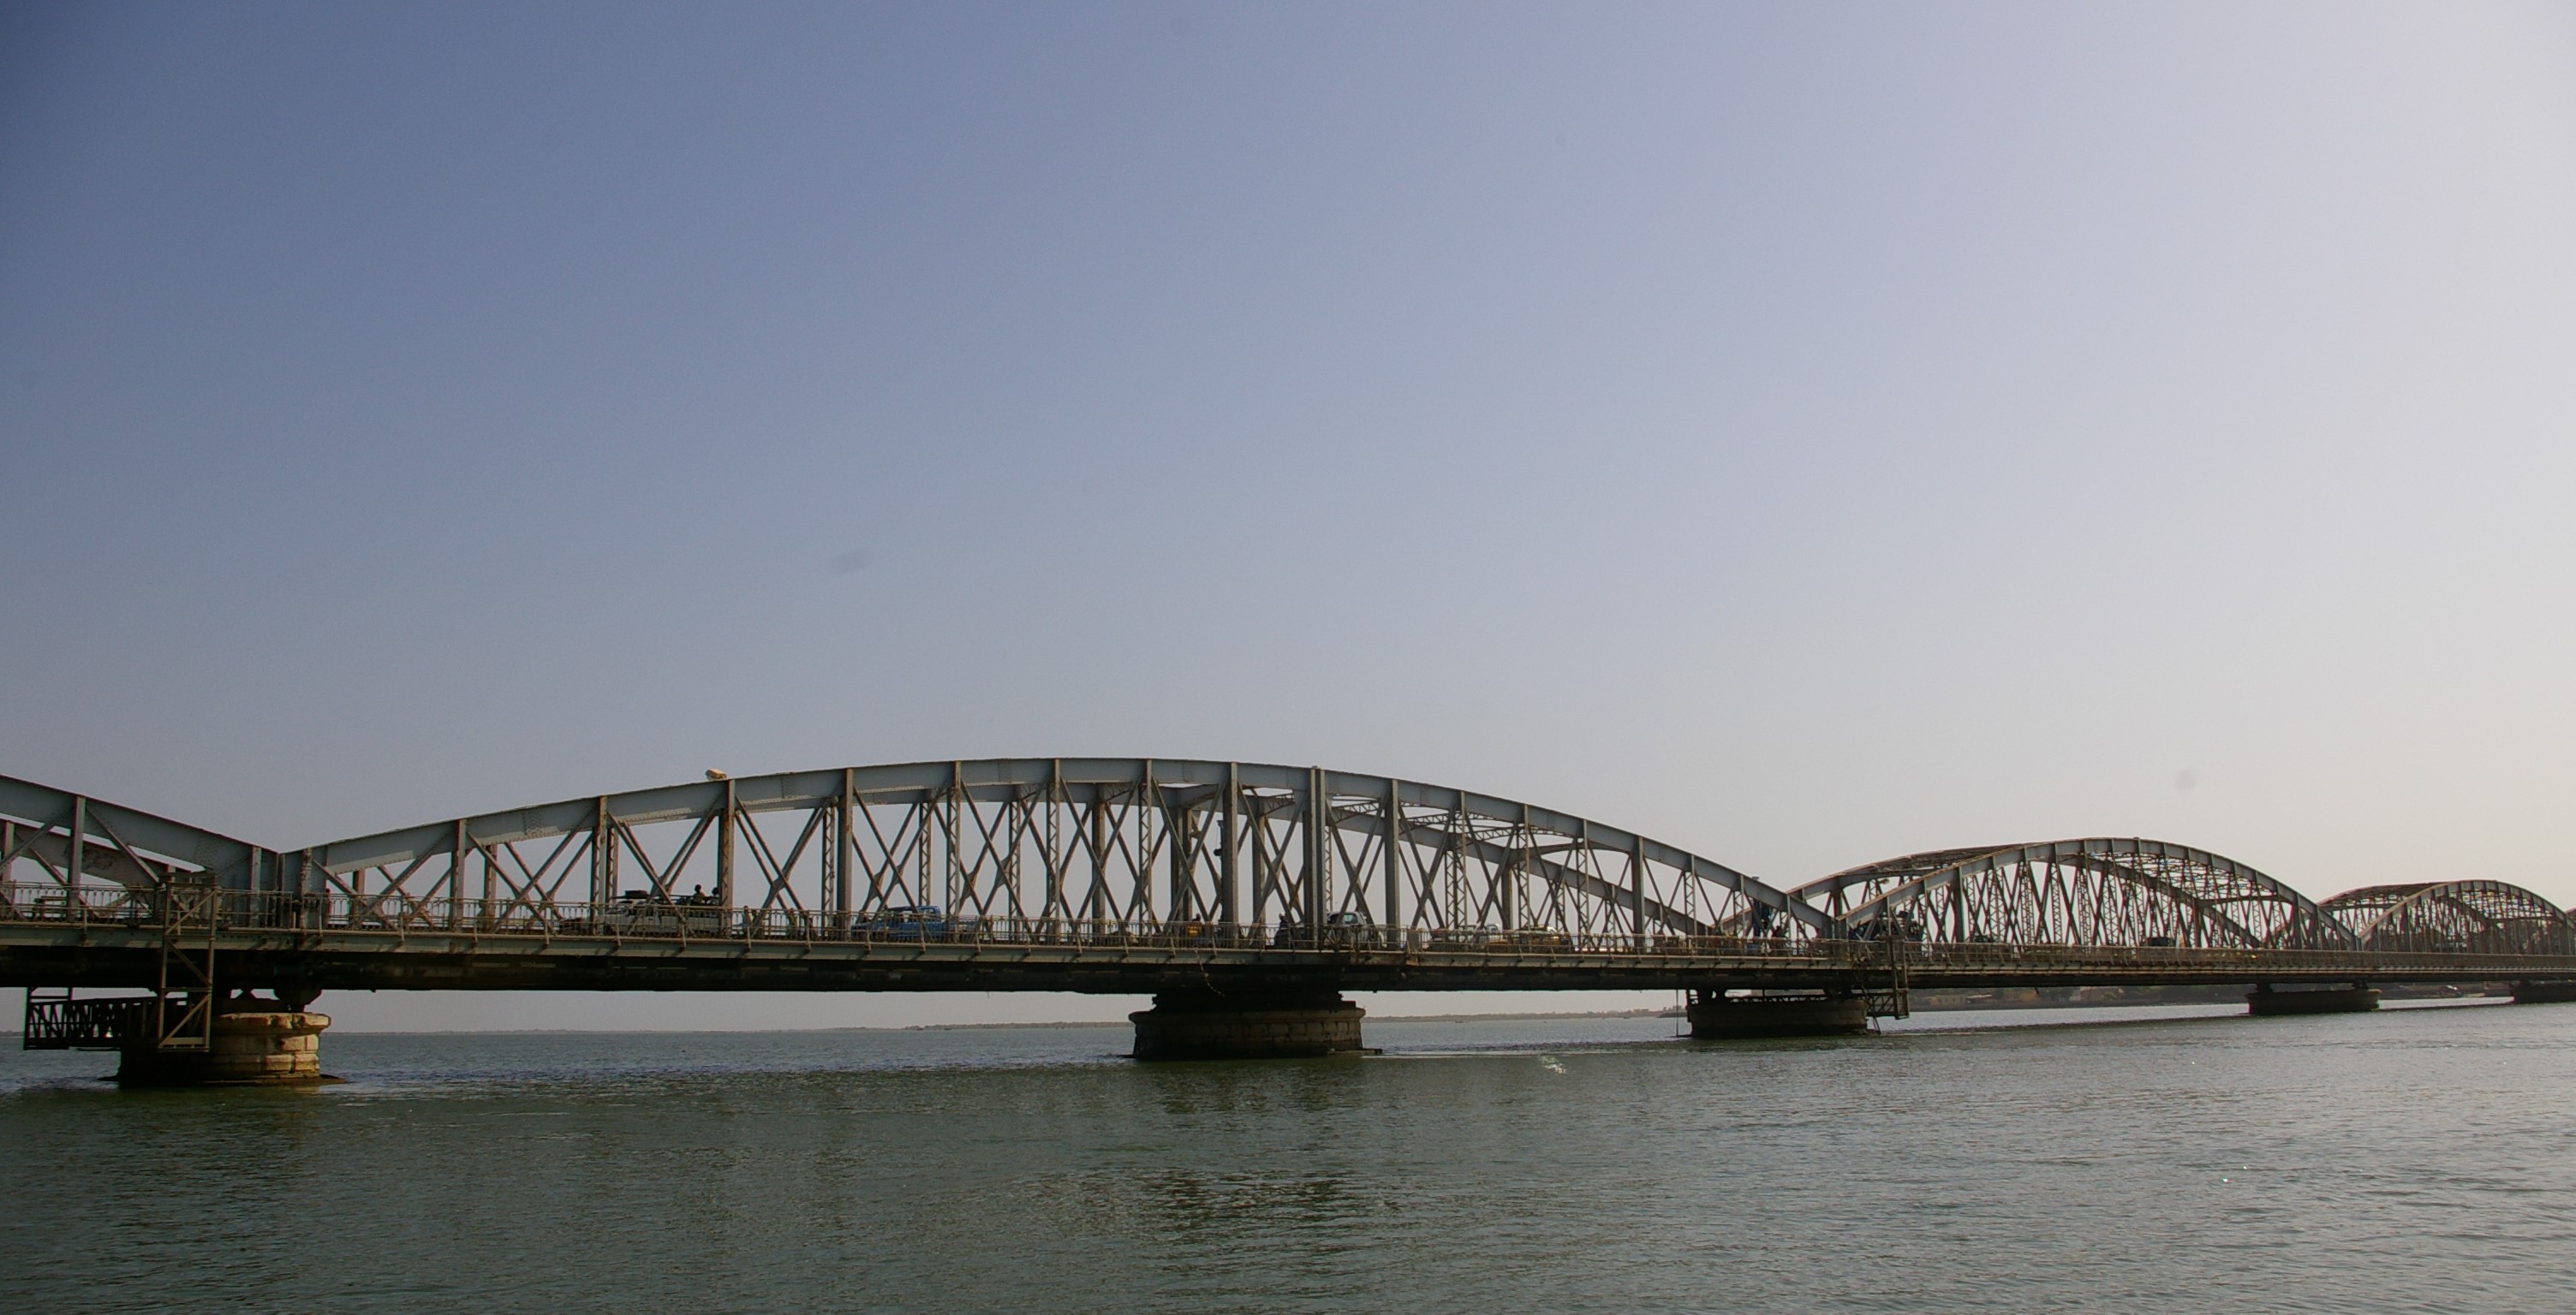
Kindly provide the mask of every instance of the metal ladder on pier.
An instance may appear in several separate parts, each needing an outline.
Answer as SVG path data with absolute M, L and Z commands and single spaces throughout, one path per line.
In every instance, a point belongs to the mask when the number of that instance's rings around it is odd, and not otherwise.
M 162 918 L 158 984 L 149 1011 L 157 1050 L 164 1052 L 205 1052 L 209 1050 L 217 999 L 215 976 L 215 932 L 222 891 L 212 882 L 181 882 L 166 881 L 161 888 Z

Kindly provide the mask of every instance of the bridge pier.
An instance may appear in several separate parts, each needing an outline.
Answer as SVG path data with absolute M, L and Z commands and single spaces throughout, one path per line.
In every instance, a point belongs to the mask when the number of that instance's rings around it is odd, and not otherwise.
M 2246 997 L 2251 1016 L 2283 1016 L 2372 1011 L 2380 1007 L 2381 992 L 2362 983 L 2355 983 L 2348 987 L 2337 987 L 2276 991 L 2268 984 L 2259 984 Z
M 243 997 L 219 1001 L 205 1050 L 166 1050 L 158 1047 L 141 1010 L 120 1038 L 120 1066 L 114 1080 L 128 1086 L 287 1085 L 333 1081 L 320 1070 L 318 1038 L 331 1022 L 328 1016 L 301 1008 L 311 1000 L 275 1001 Z
M 2576 981 L 2518 981 L 2513 984 L 2514 990 L 2512 1001 L 2517 1004 L 2576 1002 Z
M 1693 991 L 1685 1011 L 1694 1039 L 1739 1039 L 1866 1034 L 1870 1028 L 1866 1001 L 1860 996 L 1827 992 L 1810 994 L 1762 994 L 1731 997 L 1720 991 Z
M 1362 1051 L 1361 1009 L 1332 990 L 1227 995 L 1210 991 L 1158 992 L 1151 1009 L 1130 1014 L 1135 1030 L 1134 1059 L 1143 1060 L 1307 1058 Z

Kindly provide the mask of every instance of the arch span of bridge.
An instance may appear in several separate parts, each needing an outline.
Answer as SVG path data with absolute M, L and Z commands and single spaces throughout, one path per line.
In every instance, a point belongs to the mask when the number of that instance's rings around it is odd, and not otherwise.
M 270 990 L 284 1006 L 336 989 L 1046 990 L 1155 995 L 1183 1013 L 1172 1034 L 1226 1034 L 1243 1017 L 1357 1042 L 1343 990 L 1667 988 L 1724 1004 L 1730 991 L 1821 993 L 1901 1014 L 1909 987 L 2576 980 L 2566 916 L 2532 893 L 2491 881 L 2368 889 L 2319 904 L 2246 863 L 2170 841 L 2100 838 L 1930 851 L 1858 867 L 1785 891 L 1697 853 L 1573 814 L 1443 786 L 1320 768 L 1196 760 L 1069 758 L 926 762 L 700 781 L 463 817 L 291 850 L 271 849 L 32 782 L 0 778 L 0 986 L 146 988 L 163 1016 L 205 1020 L 222 991 Z
M 2465 952 L 2552 955 L 2576 954 L 2576 932 L 2567 913 L 2536 893 L 2516 885 L 2489 879 L 2462 880 L 2371 886 L 2344 892 L 2325 901 L 2322 907 L 2369 950 L 2400 952 Z
M 626 902 L 702 898 L 787 931 L 863 920 L 890 908 L 929 908 L 1001 933 L 1027 929 L 1144 932 L 1191 924 L 1287 924 L 1292 939 L 1363 924 L 1385 935 L 1544 931 L 1585 938 L 1711 935 L 1729 921 L 1821 934 L 1826 920 L 1780 891 L 1718 862 L 1610 825 L 1526 803 L 1395 778 L 1280 765 L 1168 759 L 1009 759 L 918 763 L 714 780 L 469 817 L 316 846 L 302 857 L 304 892 L 338 898 L 389 922 L 436 925 L 475 916 L 553 925 Z
M 1825 911 L 1842 935 L 1872 939 L 1901 925 L 1908 940 L 1936 944 L 2025 944 L 2263 949 L 2358 949 L 2359 938 L 2305 895 L 2249 865 L 2208 851 L 2160 840 L 2094 837 L 2013 845 L 1948 849 L 1901 856 L 1838 872 L 1795 888 L 1792 895 Z

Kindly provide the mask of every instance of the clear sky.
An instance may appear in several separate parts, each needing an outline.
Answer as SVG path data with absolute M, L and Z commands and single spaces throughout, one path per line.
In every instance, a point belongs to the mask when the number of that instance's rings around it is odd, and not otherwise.
M 2319 896 L 2362 883 L 2494 875 L 2576 902 L 2576 9 L 2500 5 L 139 5 L 0 7 L 0 434 L 9 473 L 0 591 L 0 769 L 282 846 L 556 798 L 735 773 L 931 758 L 1119 754 L 1312 762 L 1518 796 L 1646 832 L 1784 884 L 1894 852 L 2084 834 L 2147 834 L 2228 853 Z M 841 1022 L 1117 1013 L 1126 1001 L 335 998 L 344 1025 Z

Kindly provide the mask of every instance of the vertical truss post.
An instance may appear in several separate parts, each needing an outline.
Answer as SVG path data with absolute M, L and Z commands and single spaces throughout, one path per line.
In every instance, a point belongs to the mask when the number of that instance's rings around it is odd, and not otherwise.
M 1326 887 L 1329 875 L 1331 818 L 1324 769 L 1315 766 L 1309 770 L 1306 804 L 1303 887 L 1301 891 L 1306 935 L 1311 943 L 1320 946 L 1327 905 Z
M 1219 819 L 1218 903 L 1217 920 L 1229 926 L 1240 925 L 1243 906 L 1240 899 L 1238 861 L 1238 820 L 1240 808 L 1239 765 L 1231 761 L 1227 763 L 1223 809 Z
M 1645 911 L 1648 868 L 1644 837 L 1634 836 L 1630 856 L 1631 870 L 1631 900 L 1632 930 L 1637 940 L 1636 948 L 1641 951 L 1646 947 L 1648 931 Z
M 1478 910 L 1471 919 L 1466 885 L 1464 849 L 1469 828 L 1463 795 L 1450 813 L 1448 834 L 1444 838 L 1442 853 L 1438 860 L 1442 890 L 1438 896 L 1447 927 L 1458 929 L 1482 925 L 1483 914 Z
M 1131 882 L 1127 920 L 1130 926 L 1151 925 L 1154 919 L 1154 859 L 1156 852 L 1156 829 L 1166 818 L 1151 759 L 1144 759 L 1131 797 L 1130 813 L 1136 824 L 1135 848 L 1130 859 Z
M 1127 782 L 1122 790 L 1126 803 L 1124 812 L 1118 815 L 1115 824 L 1120 837 L 1125 840 L 1127 826 L 1132 822 L 1134 829 L 1131 848 L 1124 851 L 1127 880 L 1122 925 L 1132 927 L 1141 919 L 1150 916 L 1153 897 L 1154 812 L 1144 787 Z
M 1021 785 L 1014 783 L 1008 787 L 1009 794 L 1002 804 L 1006 846 L 1001 859 L 1000 887 L 1012 928 L 1025 928 L 1029 917 L 1025 879 L 1025 851 L 1036 831 L 1035 804 Z
M 1148 788 L 1155 803 L 1152 812 L 1160 817 L 1166 836 L 1169 908 L 1166 913 L 1166 920 L 1186 921 L 1196 912 L 1192 877 L 1193 851 L 1189 814 L 1191 810 L 1187 801 L 1175 806 L 1160 786 L 1150 782 L 1150 763 Z
M 1248 824 L 1244 838 L 1250 861 L 1249 875 L 1250 897 L 1244 909 L 1246 923 L 1259 927 L 1266 926 L 1279 865 L 1271 850 L 1270 813 L 1266 806 L 1250 810 L 1246 820 Z
M 1081 918 L 1095 924 L 1105 917 L 1104 875 L 1108 843 L 1105 801 L 1095 787 L 1087 819 L 1078 823 L 1083 832 L 1082 838 L 1086 861 L 1086 881 Z
M 836 840 L 837 864 L 830 886 L 833 912 L 836 926 L 845 930 L 851 923 L 853 885 L 852 870 L 856 863 L 855 812 L 855 769 L 845 768 L 836 813 Z
M 735 786 L 729 777 L 722 783 L 724 787 L 718 826 L 717 875 L 716 904 L 728 917 L 735 906 L 735 861 L 737 820 Z
M 481 851 L 480 911 L 476 924 L 487 931 L 497 927 L 500 920 L 499 873 L 490 851 Z M 544 896 L 543 906 L 531 913 L 542 914 L 542 907 L 551 907 L 559 902 L 550 889 Z M 534 905 L 539 902 L 530 898 L 529 903 Z
M 591 858 L 591 881 L 590 900 L 595 916 L 614 901 L 616 893 L 616 849 L 618 841 L 606 796 L 599 796 L 596 801 Z
M 74 795 L 67 853 L 67 868 L 63 879 L 67 889 L 76 892 L 69 898 L 78 899 L 77 890 L 81 882 L 85 863 L 86 829 L 86 796 Z
M 1402 823 L 1401 782 L 1389 778 L 1384 800 L 1385 833 L 1382 851 L 1383 919 L 1388 936 L 1399 938 L 1405 925 L 1401 899 L 1402 872 L 1400 858 Z
M 1045 799 L 1047 810 L 1045 892 L 1044 917 L 1071 919 L 1076 916 L 1066 892 L 1065 878 L 1071 854 L 1062 844 L 1061 828 L 1064 816 L 1071 808 L 1063 787 L 1061 760 L 1050 760 Z
M 1058 919 L 1070 919 L 1073 913 L 1065 897 L 1065 875 L 1071 858 L 1065 843 L 1064 826 L 1069 810 L 1061 794 L 1058 772 L 1051 768 L 1044 792 L 1036 804 L 1043 812 L 1043 828 L 1036 842 L 1041 846 L 1043 893 L 1039 918 L 1051 924 Z
M 965 789 L 962 761 L 952 762 L 952 778 L 943 809 L 933 805 L 942 825 L 945 854 L 941 869 L 941 907 L 954 917 L 960 905 L 959 897 L 963 867 Z M 925 884 L 929 875 L 925 866 Z
M 447 878 L 448 907 L 444 921 L 449 930 L 462 926 L 463 907 L 467 899 L 464 881 L 469 843 L 466 820 L 460 818 L 455 822 L 451 853 L 451 863 Z M 487 884 L 490 876 L 490 865 L 486 863 Z
M 1589 943 L 1592 931 L 1584 902 L 1578 893 L 1569 900 L 1565 882 L 1553 870 L 1549 875 L 1551 916 L 1581 943 Z M 1587 818 L 1577 824 L 1575 848 L 1566 854 L 1567 860 L 1558 871 L 1599 878 L 1601 866 L 1600 850 L 1591 837 L 1591 822 Z M 1615 895 L 1602 921 L 1603 933 L 1613 934 L 1617 915 Z

